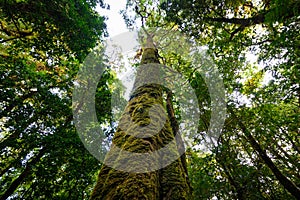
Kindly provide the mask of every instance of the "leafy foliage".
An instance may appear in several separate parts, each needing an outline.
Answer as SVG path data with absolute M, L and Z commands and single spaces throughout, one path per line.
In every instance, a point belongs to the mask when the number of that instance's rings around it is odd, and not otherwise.
M 102 1 L 94 0 L 86 1 L 82 0 L 68 1 L 46 1 L 42 0 L 34 1 L 7 1 L 0 1 L 0 48 L 1 93 L 0 102 L 0 151 L 1 159 L 0 170 L 1 174 L 0 183 L 0 199 L 88 199 L 95 177 L 95 173 L 99 166 L 98 161 L 89 154 L 81 142 L 76 132 L 73 122 L 72 109 L 72 94 L 75 78 L 81 62 L 94 46 L 99 43 L 105 32 L 104 18 L 98 15 L 94 9 L 97 3 L 105 6 Z M 104 74 L 97 91 L 99 119 L 101 123 L 109 123 L 111 118 L 110 106 L 108 106 L 110 94 L 107 81 L 113 78 L 108 70 Z
M 122 12 L 127 25 L 133 29 L 137 20 L 141 20 L 144 26 L 150 28 L 161 28 L 182 33 L 189 37 L 191 44 L 200 44 L 206 47 L 210 56 L 214 61 L 224 81 L 228 113 L 222 135 L 217 142 L 217 147 L 210 149 L 200 149 L 208 129 L 212 109 L 209 91 L 203 78 L 197 71 L 188 52 L 183 51 L 179 53 L 175 49 L 183 49 L 180 41 L 168 49 L 161 45 L 158 53 L 163 57 L 162 62 L 185 76 L 197 95 L 201 117 L 193 143 L 193 147 L 187 152 L 190 181 L 193 187 L 193 199 L 299 199 L 300 189 L 299 165 L 300 153 L 299 129 L 300 115 L 299 11 L 300 3 L 296 0 L 262 0 L 256 1 L 236 0 L 232 1 L 224 0 L 154 0 L 128 0 L 127 10 Z M 106 35 L 104 19 L 93 10 L 97 4 L 106 7 L 102 1 L 96 0 L 51 1 L 41 0 L 6 0 L 0 2 L 0 69 L 1 73 L 0 130 L 0 154 L 1 158 L 0 171 L 0 199 L 38 199 L 87 199 L 91 190 L 99 164 L 84 148 L 78 137 L 72 121 L 71 102 L 74 79 L 82 61 L 94 46 L 101 41 L 101 37 Z M 103 75 L 96 94 L 98 120 L 113 127 L 109 106 L 111 93 L 108 86 L 114 77 L 108 69 Z M 183 111 L 176 110 L 176 115 L 180 117 Z

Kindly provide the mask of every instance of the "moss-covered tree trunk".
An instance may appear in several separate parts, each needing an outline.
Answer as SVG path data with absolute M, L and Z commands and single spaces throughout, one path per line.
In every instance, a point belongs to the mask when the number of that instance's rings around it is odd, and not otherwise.
M 183 148 L 178 139 L 174 141 L 174 135 L 177 130 L 170 101 L 167 97 L 169 95 L 164 95 L 165 91 L 163 87 L 159 84 L 155 84 L 160 77 L 159 74 L 157 50 L 152 47 L 144 48 L 141 64 L 148 64 L 138 69 L 133 92 L 129 101 L 121 118 L 116 132 L 113 139 L 112 146 L 106 157 L 105 162 L 99 174 L 97 182 L 90 199 L 95 199 L 108 200 L 112 199 L 119 200 L 123 199 L 130 200 L 139 200 L 143 199 L 151 200 L 188 199 L 190 190 L 188 182 L 186 165 L 184 155 L 180 157 L 178 148 Z M 165 154 L 155 153 L 160 149 L 166 146 L 167 144 L 171 146 L 169 153 Z M 168 159 L 171 156 L 178 155 L 176 160 L 166 166 L 162 165 L 163 161 Z M 147 78 L 156 79 L 152 83 L 142 84 Z M 144 156 L 149 153 L 153 156 Z M 125 151 L 133 154 L 126 154 Z M 158 169 L 153 172 L 153 168 Z

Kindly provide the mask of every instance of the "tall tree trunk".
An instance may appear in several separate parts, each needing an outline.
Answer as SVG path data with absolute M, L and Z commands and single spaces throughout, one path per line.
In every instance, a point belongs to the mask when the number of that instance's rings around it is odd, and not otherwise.
M 109 200 L 114 199 L 119 200 L 123 199 L 138 200 L 142 199 L 149 200 L 188 199 L 190 191 L 184 155 L 180 157 L 180 149 L 183 145 L 180 137 L 174 136 L 178 128 L 174 122 L 173 109 L 170 103 L 170 95 L 165 95 L 168 96 L 167 100 L 164 99 L 164 88 L 160 85 L 154 83 L 161 77 L 153 75 L 159 74 L 157 65 L 159 65 L 157 50 L 152 46 L 144 48 L 141 64 L 148 64 L 138 69 L 133 91 L 130 99 L 120 120 L 119 125 L 113 139 L 112 146 L 105 159 L 105 163 L 100 171 L 96 185 L 91 195 L 91 199 Z M 172 147 L 169 154 L 154 153 L 170 143 Z M 177 155 L 177 159 L 165 167 L 162 163 L 172 155 Z M 151 157 L 145 156 L 142 160 L 142 164 L 135 162 L 135 156 L 141 155 L 146 155 L 147 153 L 155 155 Z M 143 84 L 147 78 L 156 79 L 153 83 Z M 129 155 L 122 154 L 123 150 L 133 153 Z M 153 107 L 159 108 L 153 111 Z M 161 126 L 161 130 L 156 130 Z M 157 170 L 153 171 L 154 166 Z M 109 167 L 106 163 L 110 163 Z M 122 171 L 122 166 L 125 166 Z
M 281 185 L 295 197 L 300 200 L 300 188 L 293 182 L 286 177 L 278 168 L 267 154 L 266 152 L 255 139 L 252 135 L 251 133 L 244 124 L 236 115 L 232 109 L 229 109 L 234 118 L 237 120 L 239 126 L 244 133 L 252 147 L 257 152 L 259 156 L 269 168 L 278 180 Z

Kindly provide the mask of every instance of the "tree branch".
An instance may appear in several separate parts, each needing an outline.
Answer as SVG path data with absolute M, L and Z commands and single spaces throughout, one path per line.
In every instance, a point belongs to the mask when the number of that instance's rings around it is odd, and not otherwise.
M 255 46 L 263 44 L 267 42 L 272 42 L 275 40 L 267 39 L 256 43 L 254 43 L 249 44 L 242 42 L 241 44 L 245 46 Z
M 0 43 L 4 43 L 9 41 L 22 38 L 21 36 L 17 36 L 19 37 L 15 37 L 3 40 L 0 40 Z
M 214 18 L 210 17 L 204 18 L 204 20 L 209 21 L 215 22 L 228 23 L 241 25 L 245 27 L 252 26 L 250 25 L 260 24 L 264 22 L 265 18 L 265 14 L 263 13 L 262 13 L 250 18 L 232 18 L 220 17 Z

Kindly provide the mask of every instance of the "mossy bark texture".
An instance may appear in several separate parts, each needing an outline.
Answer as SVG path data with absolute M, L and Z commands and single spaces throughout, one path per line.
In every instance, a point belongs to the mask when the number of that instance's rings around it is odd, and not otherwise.
M 149 63 L 158 63 L 157 52 L 155 48 L 149 48 L 144 50 L 141 64 L 150 64 L 143 68 L 138 69 L 133 92 L 130 100 L 121 118 L 116 132 L 114 135 L 112 147 L 106 157 L 105 163 L 99 173 L 96 185 L 91 196 L 91 200 L 153 200 L 188 199 L 190 192 L 187 175 L 185 160 L 180 157 L 178 150 L 182 144 L 178 144 L 178 140 L 174 140 L 174 132 L 176 132 L 171 114 L 164 96 L 165 89 L 159 84 L 155 84 L 156 80 L 151 83 L 146 78 L 159 79 L 159 76 L 153 76 L 150 74 L 159 74 L 159 68 Z M 171 145 L 171 149 L 169 154 L 161 154 L 155 152 L 167 145 Z M 175 160 L 169 165 L 160 167 L 164 159 L 168 159 L 171 156 L 177 155 Z M 137 156 L 142 156 L 150 153 L 152 157 L 146 156 L 142 159 Z M 153 172 L 153 167 L 158 169 Z M 130 153 L 124 154 L 125 151 Z

